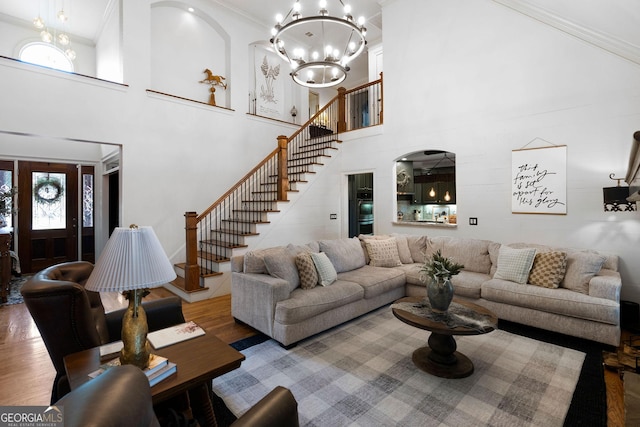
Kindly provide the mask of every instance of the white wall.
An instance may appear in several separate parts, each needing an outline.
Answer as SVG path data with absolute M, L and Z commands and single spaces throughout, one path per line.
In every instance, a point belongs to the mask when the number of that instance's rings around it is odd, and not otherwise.
M 340 153 L 330 166 L 330 179 L 321 172 L 325 185 L 315 183 L 298 203 L 317 207 L 298 217 L 287 211 L 288 220 L 281 222 L 268 232 L 279 245 L 288 241 L 303 243 L 313 238 L 303 230 L 313 214 L 327 228 L 316 227 L 317 238 L 346 237 L 346 174 L 374 171 L 375 233 L 400 232 L 480 238 L 509 243 L 520 241 L 606 251 L 618 254 L 623 282 L 622 299 L 640 301 L 640 265 L 638 261 L 640 237 L 640 212 L 603 212 L 602 188 L 615 185 L 608 177 L 611 172 L 620 177 L 625 175 L 633 132 L 640 128 L 640 66 L 490 1 L 452 0 L 447 1 L 394 1 L 384 8 L 385 33 L 384 38 L 384 127 L 342 134 Z M 425 149 L 440 149 L 456 152 L 458 226 L 454 229 L 396 226 L 394 160 L 404 154 Z M 511 213 L 511 151 L 523 147 L 536 138 L 567 147 L 567 215 L 517 215 Z M 339 222 L 326 222 L 325 218 L 334 207 L 340 207 Z M 478 217 L 478 226 L 468 226 L 468 217 Z M 529 147 L 546 145 L 537 139 Z
M 640 66 L 609 53 L 491 1 L 452 0 L 448 1 L 395 1 L 384 8 L 384 103 L 384 138 L 365 143 L 344 143 L 344 170 L 370 167 L 376 169 L 376 223 L 379 231 L 418 232 L 485 238 L 506 243 L 521 241 L 603 250 L 619 254 L 624 299 L 640 301 L 640 265 L 637 261 L 640 238 L 640 213 L 604 213 L 602 205 L 602 188 L 615 185 L 607 175 L 625 176 L 632 133 L 638 129 L 640 121 Z M 454 230 L 394 227 L 394 189 L 391 175 L 392 161 L 403 154 L 427 148 L 456 152 L 458 228 Z M 568 147 L 567 175 L 568 215 L 513 215 L 510 203 L 511 151 L 523 147 L 535 138 Z M 468 217 L 478 217 L 479 226 L 468 226 Z
M 210 2 L 202 0 L 191 4 L 217 20 L 231 36 L 231 74 L 236 76 L 228 110 L 150 94 L 150 58 L 151 10 L 148 2 L 123 1 L 123 73 L 125 85 L 119 85 L 52 71 L 0 59 L 0 90 L 4 102 L 0 103 L 0 130 L 30 133 L 39 135 L 93 140 L 123 145 L 120 178 L 122 182 L 122 224 L 134 223 L 153 226 L 166 251 L 176 261 L 183 260 L 185 210 L 201 212 L 226 191 L 277 146 L 277 135 L 294 133 L 295 126 L 247 116 L 248 70 L 247 45 L 266 36 L 268 29 L 256 29 L 255 25 Z M 1 153 L 10 154 L 11 146 Z
M 620 255 L 624 299 L 640 301 L 640 266 L 637 247 L 640 242 L 640 213 L 604 213 L 602 206 L 602 187 L 611 186 L 608 174 L 625 175 L 631 137 L 640 122 L 640 67 L 489 0 L 410 1 L 397 0 L 384 7 L 384 98 L 385 126 L 344 134 L 340 150 L 307 186 L 307 193 L 292 196 L 292 201 L 255 244 L 259 246 L 346 236 L 346 174 L 374 171 L 376 233 L 407 232 L 486 238 L 501 242 L 524 241 L 611 251 Z M 228 111 L 145 93 L 150 87 L 151 14 L 148 2 L 123 2 L 123 71 L 125 87 L 71 76 L 41 72 L 0 59 L 0 92 L 8 102 L 0 102 L 0 129 L 102 141 L 122 144 L 123 224 L 152 225 L 170 256 L 182 261 L 185 210 L 201 212 L 276 146 L 276 135 L 293 133 L 295 127 L 246 115 L 250 62 L 246 46 L 267 37 L 268 31 L 211 2 L 199 0 L 192 5 L 215 18 L 231 37 L 231 75 L 235 77 Z M 394 227 L 395 209 L 394 160 L 403 154 L 428 148 L 456 152 L 458 229 Z M 510 203 L 511 151 L 524 146 L 536 137 L 568 147 L 567 179 L 568 215 L 512 215 Z M 467 226 L 470 216 L 479 218 L 479 226 Z M 338 213 L 338 220 L 329 220 L 329 213 Z

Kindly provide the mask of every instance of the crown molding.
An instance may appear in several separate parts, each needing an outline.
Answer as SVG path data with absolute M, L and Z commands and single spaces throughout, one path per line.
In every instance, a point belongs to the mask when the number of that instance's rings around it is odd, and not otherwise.
M 570 35 L 599 48 L 640 65 L 640 47 L 632 44 L 608 34 L 589 28 L 559 16 L 548 10 L 534 5 L 525 0 L 492 0 L 492 1 L 522 14 Z

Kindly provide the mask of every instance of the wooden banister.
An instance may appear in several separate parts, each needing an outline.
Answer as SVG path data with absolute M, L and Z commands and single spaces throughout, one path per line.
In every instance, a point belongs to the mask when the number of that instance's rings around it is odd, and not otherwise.
M 230 195 L 237 189 L 248 179 L 257 171 L 271 159 L 279 153 L 279 147 L 273 151 L 262 161 L 249 172 L 242 178 L 229 190 L 225 193 L 215 202 L 211 205 L 201 214 L 197 218 L 197 222 L 201 221 L 210 213 L 225 199 Z
M 195 212 L 185 212 L 186 263 L 184 268 L 185 274 L 185 290 L 189 292 L 198 290 L 201 286 L 200 275 L 212 273 L 211 263 L 227 260 L 231 253 L 222 251 L 245 246 L 241 237 L 223 238 L 219 236 L 245 236 L 253 233 L 243 228 L 254 221 L 261 222 L 260 216 L 272 208 L 268 207 L 244 211 L 239 206 L 245 203 L 269 203 L 275 200 L 265 198 L 264 194 L 270 192 L 263 189 L 265 185 L 276 185 L 275 196 L 276 201 L 287 201 L 290 189 L 290 176 L 296 181 L 302 173 L 307 173 L 307 167 L 313 163 L 300 162 L 296 155 L 301 149 L 306 153 L 323 150 L 323 148 L 312 148 L 315 144 L 307 144 L 309 136 L 302 132 L 309 132 L 310 138 L 317 138 L 310 129 L 311 124 L 321 129 L 319 135 L 337 140 L 336 134 L 348 131 L 351 125 L 347 117 L 349 100 L 348 95 L 355 92 L 367 90 L 369 86 L 380 85 L 368 93 L 375 94 L 379 92 L 378 99 L 369 99 L 380 102 L 378 124 L 382 123 L 382 72 L 380 80 L 364 84 L 352 89 L 339 88 L 337 95 L 333 98 L 289 137 L 283 135 L 277 136 L 277 148 L 269 154 L 198 216 Z M 211 245 L 221 250 L 210 251 Z M 206 260 L 208 267 L 199 265 Z M 278 175 L 274 184 L 273 178 Z M 289 159 L 297 161 L 289 163 Z

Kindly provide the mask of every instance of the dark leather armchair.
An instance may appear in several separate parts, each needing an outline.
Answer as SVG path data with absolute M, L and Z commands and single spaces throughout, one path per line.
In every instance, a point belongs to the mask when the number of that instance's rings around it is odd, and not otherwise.
M 59 264 L 45 269 L 36 274 L 23 285 L 21 291 L 26 305 L 38 328 L 56 370 L 56 375 L 52 390 L 51 400 L 52 404 L 68 393 L 70 389 L 64 366 L 63 359 L 67 355 L 121 339 L 121 324 L 125 308 L 105 314 L 99 293 L 85 290 L 84 286 L 93 269 L 93 263 L 79 261 Z M 148 322 L 149 330 L 153 331 L 184 322 L 180 297 L 170 297 L 143 303 Z
M 68 427 L 82 426 L 113 427 L 126 426 L 155 427 L 160 425 L 152 405 L 151 389 L 147 378 L 139 369 L 131 365 L 113 367 L 94 379 L 73 390 L 55 403 L 55 407 L 63 407 L 64 425 Z M 278 386 L 232 424 L 231 427 L 299 427 L 299 421 L 296 400 L 288 389 Z
M 53 404 L 58 408 L 62 407 L 65 427 L 106 426 L 126 426 L 155 427 L 160 426 L 152 405 L 151 391 L 147 377 L 137 367 L 130 365 L 125 365 L 112 368 L 104 373 L 67 394 Z
M 268 394 L 230 426 L 233 427 L 299 427 L 299 420 L 296 401 L 290 390 L 281 386 L 278 386 Z

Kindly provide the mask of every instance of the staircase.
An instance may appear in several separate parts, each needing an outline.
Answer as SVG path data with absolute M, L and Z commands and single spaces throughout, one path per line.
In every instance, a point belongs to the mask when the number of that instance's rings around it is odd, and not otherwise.
M 278 147 L 203 213 L 198 215 L 194 212 L 186 212 L 186 261 L 175 266 L 178 277 L 172 284 L 175 292 L 187 301 L 195 301 L 230 292 L 230 261 L 232 257 L 246 252 L 255 238 L 270 224 L 270 216 L 280 211 L 284 204 L 288 202 L 288 194 L 300 191 L 303 187 L 338 147 L 341 142 L 337 136 L 347 129 L 346 112 L 348 91 L 341 89 L 338 95 L 290 137 L 278 136 Z M 354 89 L 380 92 L 382 81 L 378 80 Z

